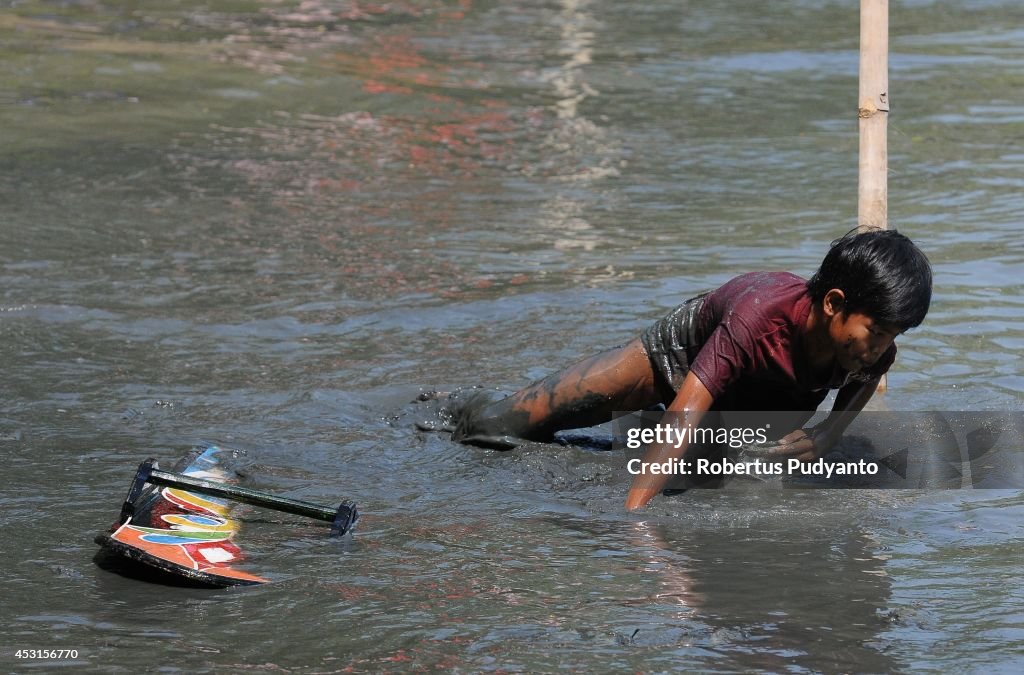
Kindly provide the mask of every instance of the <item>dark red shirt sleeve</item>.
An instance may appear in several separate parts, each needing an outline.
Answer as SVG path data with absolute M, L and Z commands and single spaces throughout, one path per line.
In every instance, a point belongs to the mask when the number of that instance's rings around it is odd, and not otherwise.
M 737 315 L 733 315 L 726 321 L 721 322 L 710 335 L 691 365 L 691 371 L 709 391 L 713 398 L 718 398 L 728 386 L 740 378 L 743 373 L 751 369 L 754 350 L 753 338 L 748 327 Z

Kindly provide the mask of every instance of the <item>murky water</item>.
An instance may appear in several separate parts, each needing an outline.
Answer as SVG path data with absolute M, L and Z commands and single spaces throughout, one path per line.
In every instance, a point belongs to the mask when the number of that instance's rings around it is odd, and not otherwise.
M 542 445 L 503 455 L 459 446 L 414 429 L 419 391 L 477 384 L 507 391 L 591 351 L 623 342 L 680 300 L 752 268 L 812 272 L 831 240 L 856 224 L 857 2 L 521 2 L 185 2 L 8 2 L 0 10 L 0 438 L 3 448 L 0 652 L 17 671 L 54 665 L 14 660 L 16 648 L 76 648 L 95 670 L 296 671 L 451 669 L 464 670 L 1013 671 L 1024 655 L 1024 500 L 1014 492 L 721 491 L 660 500 L 641 516 L 622 511 L 621 456 Z M 1019 237 L 1024 201 L 1021 8 L 1017 0 L 902 2 L 892 12 L 890 220 L 921 243 L 936 267 L 936 299 L 926 324 L 905 337 L 883 406 L 896 410 L 1019 410 L 1024 392 L 1024 248 Z M 252 567 L 277 583 L 235 592 L 171 589 L 121 578 L 94 567 L 92 536 L 112 522 L 137 463 L 149 455 L 169 463 L 206 437 L 247 446 L 251 485 L 325 503 L 354 497 L 365 514 L 353 541 L 331 541 L 320 526 L 251 510 L 246 517 Z

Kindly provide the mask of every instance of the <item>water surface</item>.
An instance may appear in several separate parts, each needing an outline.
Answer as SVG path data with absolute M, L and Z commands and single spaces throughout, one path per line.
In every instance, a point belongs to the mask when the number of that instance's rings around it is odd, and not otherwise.
M 6 664 L 16 648 L 77 648 L 88 667 L 132 671 L 159 665 L 193 672 L 451 669 L 461 670 L 954 671 L 1014 671 L 1024 650 L 1021 495 L 1011 492 L 906 493 L 744 489 L 660 499 L 642 515 L 625 514 L 621 456 L 576 448 L 532 447 L 507 455 L 466 448 L 415 430 L 420 391 L 476 385 L 507 392 L 584 354 L 622 343 L 681 300 L 753 268 L 812 273 L 830 241 L 856 224 L 857 3 L 493 2 L 185 2 L 170 4 L 110 2 L 8 2 L 0 11 L 0 437 L 6 461 L 0 493 L 4 596 L 0 642 Z M 926 324 L 904 337 L 882 406 L 895 410 L 1019 410 L 1024 390 L 1022 187 L 1021 10 L 1015 1 L 900 2 L 891 17 L 890 219 L 920 243 L 936 266 L 936 297 Z M 175 590 L 124 579 L 94 567 L 92 537 L 112 521 L 138 462 L 150 455 L 169 465 L 201 438 L 245 446 L 251 486 L 319 502 L 356 498 L 365 515 L 352 541 L 331 541 L 317 525 L 252 510 L 245 514 L 252 568 L 277 583 L 236 591 Z

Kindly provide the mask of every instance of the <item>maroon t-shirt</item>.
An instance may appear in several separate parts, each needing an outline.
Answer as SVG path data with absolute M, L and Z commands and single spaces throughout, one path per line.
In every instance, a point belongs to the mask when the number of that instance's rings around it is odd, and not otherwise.
M 895 343 L 869 368 L 853 374 L 835 365 L 831 373 L 816 375 L 809 366 L 802 335 L 812 304 L 805 280 L 791 273 L 779 272 L 754 272 L 738 276 L 707 295 L 696 317 L 696 335 L 700 348 L 689 368 L 707 388 L 715 400 L 715 409 L 748 410 L 815 410 L 831 389 L 839 388 L 852 381 L 866 382 L 879 377 L 887 371 L 895 359 L 896 349 Z

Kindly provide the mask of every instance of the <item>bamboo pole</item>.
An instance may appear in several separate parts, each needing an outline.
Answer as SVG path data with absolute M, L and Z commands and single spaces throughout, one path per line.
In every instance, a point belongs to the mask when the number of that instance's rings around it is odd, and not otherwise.
M 858 225 L 861 228 L 874 227 L 888 228 L 887 203 L 887 170 L 888 165 L 887 126 L 889 106 L 888 57 L 888 37 L 889 31 L 888 0 L 861 0 L 860 15 L 860 51 L 858 108 L 859 134 Z M 878 392 L 886 392 L 887 381 L 884 375 L 878 385 Z
M 888 0 L 861 0 L 859 91 L 858 111 L 860 140 L 859 145 L 858 222 L 859 227 L 887 227 L 887 122 L 889 107 L 888 80 Z

